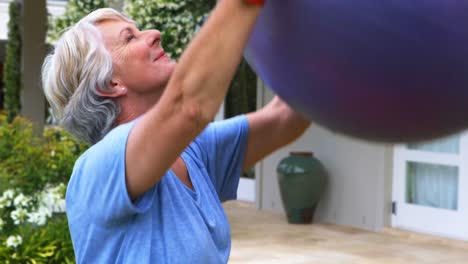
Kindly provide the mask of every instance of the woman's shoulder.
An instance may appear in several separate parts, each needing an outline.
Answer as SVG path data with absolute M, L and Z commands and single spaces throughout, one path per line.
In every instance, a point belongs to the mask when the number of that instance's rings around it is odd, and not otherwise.
M 219 121 L 215 121 L 209 124 L 205 129 L 199 136 L 197 139 L 207 141 L 211 144 L 218 140 L 221 135 L 227 134 L 238 133 L 243 130 L 248 130 L 248 120 L 246 115 L 240 115 Z
M 132 127 L 138 121 L 136 119 L 132 121 L 118 126 L 114 128 L 110 131 L 99 141 L 87 149 L 78 159 L 75 164 L 75 167 L 80 166 L 91 163 L 92 164 L 97 162 L 99 164 L 104 165 L 108 162 L 112 162 L 114 160 L 119 160 L 125 154 L 125 150 L 127 139 Z
M 119 177 L 119 172 L 124 168 L 126 140 L 129 132 L 132 126 L 132 123 L 126 123 L 113 129 L 101 140 L 89 148 L 76 160 L 70 180 L 67 193 L 71 196 L 81 193 L 79 190 L 83 190 L 87 188 L 93 188 L 97 186 L 103 186 L 104 183 L 114 177 Z

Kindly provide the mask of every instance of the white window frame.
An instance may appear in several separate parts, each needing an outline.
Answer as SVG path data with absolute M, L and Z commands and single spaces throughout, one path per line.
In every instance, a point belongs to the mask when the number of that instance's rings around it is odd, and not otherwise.
M 434 235 L 466 240 L 468 240 L 468 133 L 464 132 L 460 134 L 460 139 L 459 154 L 454 154 L 440 153 L 408 149 L 406 145 L 395 145 L 394 150 L 393 177 L 393 199 L 396 203 L 396 216 L 394 213 L 391 219 L 393 227 Z M 417 162 L 458 167 L 458 208 L 456 211 L 452 210 L 428 207 L 424 206 L 406 203 L 406 170 L 407 162 Z

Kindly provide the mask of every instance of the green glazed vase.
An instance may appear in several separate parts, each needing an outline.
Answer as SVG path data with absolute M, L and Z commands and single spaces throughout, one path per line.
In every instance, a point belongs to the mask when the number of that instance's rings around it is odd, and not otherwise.
M 326 178 L 325 170 L 323 165 L 318 159 L 314 157 L 312 152 L 290 152 L 289 156 L 280 161 L 277 167 L 277 173 L 282 202 L 286 212 L 289 223 L 301 224 L 312 223 L 314 213 L 317 205 L 324 190 Z

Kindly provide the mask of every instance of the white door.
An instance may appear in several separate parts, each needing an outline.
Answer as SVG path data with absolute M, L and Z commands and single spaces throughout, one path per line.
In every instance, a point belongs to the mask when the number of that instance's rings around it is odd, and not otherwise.
M 467 132 L 425 143 L 400 145 L 395 147 L 394 157 L 393 196 L 394 205 L 393 207 L 392 226 L 403 229 L 435 235 L 468 240 L 468 134 Z
M 239 182 L 239 186 L 237 192 L 237 200 L 251 202 L 255 202 L 256 185 L 254 184 L 256 183 L 255 179 L 245 178 L 246 177 L 241 177 Z

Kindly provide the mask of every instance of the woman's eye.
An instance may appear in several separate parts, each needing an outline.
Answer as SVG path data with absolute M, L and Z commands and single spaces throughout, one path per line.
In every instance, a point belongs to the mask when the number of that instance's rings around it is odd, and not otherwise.
M 133 35 L 128 35 L 127 38 L 127 42 L 129 42 L 136 37 Z

